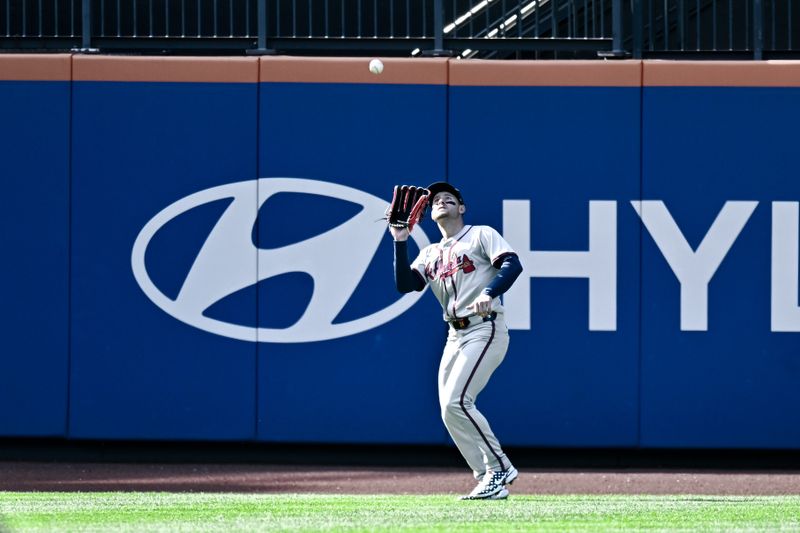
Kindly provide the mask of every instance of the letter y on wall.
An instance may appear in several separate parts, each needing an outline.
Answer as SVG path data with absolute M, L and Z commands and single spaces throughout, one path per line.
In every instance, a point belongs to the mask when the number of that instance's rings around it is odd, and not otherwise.
M 681 284 L 680 306 L 680 322 L 682 331 L 706 331 L 708 320 L 708 284 L 759 203 L 755 201 L 727 201 L 696 250 L 692 250 L 680 229 L 662 201 L 657 200 L 630 202 Z

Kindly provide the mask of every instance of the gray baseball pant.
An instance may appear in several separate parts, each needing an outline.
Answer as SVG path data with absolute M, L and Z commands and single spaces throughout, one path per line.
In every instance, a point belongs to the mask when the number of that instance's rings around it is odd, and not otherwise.
M 450 327 L 438 374 L 438 388 L 442 419 L 451 437 L 478 479 L 488 470 L 507 470 L 511 465 L 486 419 L 476 408 L 475 401 L 495 370 L 504 359 L 509 343 L 508 330 L 501 313 L 494 321 L 480 323 L 463 330 L 456 330 Z

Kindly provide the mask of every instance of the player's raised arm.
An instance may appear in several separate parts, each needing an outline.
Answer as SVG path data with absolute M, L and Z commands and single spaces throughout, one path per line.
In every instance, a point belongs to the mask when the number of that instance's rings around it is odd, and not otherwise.
M 399 292 L 406 293 L 413 291 L 421 291 L 425 286 L 425 282 L 421 277 L 419 273 L 411 268 L 408 257 L 407 241 L 410 233 L 423 215 L 428 203 L 429 191 L 422 187 L 399 185 L 394 187 L 392 200 L 386 211 L 386 216 L 389 231 L 394 239 L 394 255 L 395 277 L 396 286 Z
M 420 277 L 418 273 L 410 267 L 408 256 L 408 244 L 407 240 L 394 240 L 394 271 L 397 290 L 402 293 L 407 293 L 413 291 L 420 291 L 424 289 L 425 283 Z

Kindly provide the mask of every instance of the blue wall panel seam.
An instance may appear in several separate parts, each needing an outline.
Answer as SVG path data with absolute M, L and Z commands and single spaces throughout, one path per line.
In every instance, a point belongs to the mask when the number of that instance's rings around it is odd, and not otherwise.
M 260 359 L 261 345 L 258 338 L 258 328 L 260 324 L 260 312 L 259 291 L 255 290 L 255 319 L 256 333 L 255 354 L 254 377 L 255 384 L 254 397 L 255 408 L 254 411 L 254 428 L 253 441 L 258 441 L 260 437 L 259 432 L 259 425 L 260 383 Z M 260 58 L 257 64 L 257 80 L 255 89 L 256 93 L 255 148 L 256 178 L 256 208 L 257 212 L 259 208 L 258 204 L 260 196 L 260 178 L 262 177 L 260 151 L 261 113 L 261 99 Z M 256 250 L 256 284 L 258 283 L 259 261 L 259 254 Z M 256 242 L 260 242 L 259 225 L 257 222 L 255 226 L 256 238 Z
M 67 137 L 68 160 L 67 183 L 67 326 L 67 347 L 66 403 L 64 437 L 69 438 L 71 433 L 71 399 L 72 363 L 72 206 L 73 176 L 73 138 L 74 84 L 73 75 L 74 55 L 70 55 L 70 74 L 68 86 L 68 112 Z
M 451 155 L 450 134 L 451 117 L 450 108 L 450 63 L 453 59 L 448 59 L 446 63 L 446 73 L 444 103 L 444 118 L 445 122 L 444 133 L 444 149 L 445 153 L 444 162 L 445 167 L 443 180 L 450 183 L 449 169 L 450 153 Z M 446 446 L 452 444 L 449 433 L 444 425 L 442 425 L 444 439 L 443 441 Z
M 643 330 L 643 232 L 643 226 L 640 222 L 638 226 L 638 238 L 639 246 L 638 255 L 639 277 L 638 304 L 638 333 L 637 376 L 637 417 L 636 448 L 642 448 L 642 388 Z M 642 201 L 644 194 L 643 190 L 644 184 L 644 166 L 643 162 L 644 152 L 644 107 L 643 62 L 639 62 L 640 72 L 639 97 L 639 159 L 638 163 L 639 185 L 639 201 Z

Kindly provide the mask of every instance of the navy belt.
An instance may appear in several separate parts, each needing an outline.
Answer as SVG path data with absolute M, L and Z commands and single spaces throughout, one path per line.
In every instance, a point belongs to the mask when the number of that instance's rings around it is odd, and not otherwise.
M 449 320 L 448 323 L 456 330 L 461 330 L 466 329 L 474 325 L 485 322 L 494 321 L 497 316 L 497 312 L 492 311 L 489 315 L 482 317 L 478 315 L 474 315 L 470 317 L 460 318 Z

